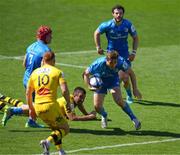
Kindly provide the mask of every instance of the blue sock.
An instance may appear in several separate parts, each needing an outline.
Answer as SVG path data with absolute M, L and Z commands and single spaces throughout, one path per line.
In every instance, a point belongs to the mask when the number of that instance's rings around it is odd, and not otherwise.
M 35 120 L 33 120 L 33 119 L 29 117 L 28 120 L 29 123 L 31 124 L 35 122 Z
M 99 113 L 104 117 L 107 117 L 107 111 L 106 113 L 104 107 L 103 107 L 101 108 Z
M 10 109 L 12 110 L 11 111 L 14 115 L 18 115 L 23 114 L 23 112 L 22 108 L 18 107 L 14 107 Z
M 131 89 L 132 88 L 129 87 L 125 88 L 127 96 L 128 96 L 132 98 L 132 94 Z
M 129 116 L 131 120 L 136 119 L 136 117 L 133 113 L 131 109 L 127 103 L 125 101 L 124 107 L 122 108 L 125 113 Z

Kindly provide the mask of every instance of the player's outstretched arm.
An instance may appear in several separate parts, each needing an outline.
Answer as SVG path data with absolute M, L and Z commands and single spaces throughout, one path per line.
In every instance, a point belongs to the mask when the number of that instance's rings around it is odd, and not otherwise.
M 78 109 L 85 115 L 88 115 L 88 113 L 85 108 L 83 104 L 79 104 L 81 105 L 78 105 Z
M 134 72 L 131 68 L 127 71 L 130 76 L 131 82 L 133 88 L 133 92 L 134 96 L 138 99 L 141 99 L 142 97 L 142 96 L 137 86 L 137 82 L 136 77 Z
M 96 119 L 96 114 L 95 113 L 91 113 L 87 115 L 82 116 L 78 116 L 74 113 L 70 112 L 72 113 L 68 113 L 67 115 L 69 119 L 69 120 L 74 121 L 86 121 Z

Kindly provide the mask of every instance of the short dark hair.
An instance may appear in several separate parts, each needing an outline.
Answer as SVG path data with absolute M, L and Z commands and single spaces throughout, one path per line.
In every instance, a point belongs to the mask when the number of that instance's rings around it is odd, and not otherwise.
M 80 91 L 84 93 L 86 96 L 86 90 L 83 88 L 79 86 L 75 88 L 73 92 L 73 94 L 75 94 L 79 92 Z
M 119 9 L 123 10 L 123 13 L 125 13 L 125 10 L 123 6 L 116 4 L 118 5 L 116 5 L 112 8 L 112 12 L 113 14 L 115 9 L 121 10 Z

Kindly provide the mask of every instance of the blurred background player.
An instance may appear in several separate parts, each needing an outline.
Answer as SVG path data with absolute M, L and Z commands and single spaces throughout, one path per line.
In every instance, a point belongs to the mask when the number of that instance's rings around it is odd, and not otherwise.
M 84 121 L 96 119 L 96 115 L 95 111 L 93 111 L 89 113 L 86 110 L 83 103 L 86 97 L 86 92 L 84 88 L 80 87 L 76 87 L 73 92 L 74 93 L 70 95 L 70 102 L 72 114 L 67 112 L 68 111 L 66 105 L 67 104 L 65 98 L 63 97 L 57 99 L 57 103 L 58 102 L 60 107 L 59 107 L 64 117 L 72 121 Z M 10 98 L 12 100 L 8 100 L 8 102 L 5 101 L 2 99 L 6 105 L 8 103 L 12 105 L 13 107 L 10 107 L 5 109 L 4 115 L 2 119 L 2 126 L 5 126 L 8 120 L 14 115 L 28 115 L 29 113 L 29 106 L 18 99 L 13 99 L 9 97 L 2 95 L 4 99 L 6 99 Z M 84 114 L 81 116 L 76 115 L 75 110 L 76 107 Z M 19 107 L 15 107 L 14 108 L 15 104 L 12 103 L 18 103 Z
M 23 63 L 24 68 L 25 66 L 25 71 L 23 80 L 23 84 L 25 88 L 26 89 L 29 78 L 32 72 L 37 68 L 41 66 L 41 62 L 44 54 L 45 53 L 48 51 L 52 51 L 51 50 L 47 45 L 51 43 L 52 35 L 52 31 L 50 27 L 46 26 L 40 26 L 37 31 L 36 35 L 37 41 L 32 44 L 27 48 Z M 31 118 L 29 118 L 25 126 L 26 127 L 43 127 L 42 125 L 38 124 L 35 122 L 36 118 L 34 118 L 34 120 Z M 34 99 L 34 92 L 33 94 L 33 101 Z
M 115 51 L 109 51 L 106 57 L 101 57 L 96 60 L 85 70 L 84 75 L 84 80 L 87 85 L 91 90 L 91 86 L 89 81 L 90 79 L 90 75 L 94 75 L 99 77 L 101 78 L 103 83 L 101 87 L 99 89 L 95 90 L 94 97 L 94 105 L 96 112 L 98 112 L 101 116 L 101 127 L 103 128 L 107 128 L 107 113 L 104 108 L 103 106 L 104 98 L 107 93 L 108 89 L 111 93 L 115 103 L 120 107 L 121 107 L 124 112 L 128 115 L 134 124 L 135 125 L 135 129 L 137 130 L 141 128 L 141 123 L 133 113 L 131 109 L 127 103 L 123 101 L 120 88 L 120 80 L 118 74 L 119 71 L 122 70 L 127 73 L 131 76 L 133 80 L 135 80 L 133 72 L 129 72 L 129 66 L 123 58 L 118 56 L 118 53 Z M 135 92 L 135 96 L 139 96 L 140 94 L 137 88 L 136 88 L 134 92 Z M 135 83 L 135 82 L 136 81 L 132 82 Z
M 46 52 L 43 57 L 42 65 L 43 66 L 34 70 L 30 77 L 27 85 L 26 94 L 26 100 L 29 106 L 29 114 L 33 119 L 37 117 L 36 116 L 43 120 L 52 130 L 53 131 L 51 135 L 45 140 L 41 140 L 40 143 L 42 146 L 44 150 L 44 154 L 49 154 L 49 148 L 51 143 L 54 142 L 55 145 L 60 155 L 65 154 L 64 150 L 62 148 L 62 138 L 69 133 L 69 126 L 66 120 L 63 116 L 60 110 L 59 105 L 57 101 L 57 90 L 60 85 L 62 95 L 65 99 L 66 100 L 66 104 L 67 112 L 71 112 L 70 105 L 70 96 L 68 88 L 67 83 L 64 77 L 64 73 L 60 70 L 58 68 L 54 67 L 55 63 L 55 54 L 52 52 Z M 35 92 L 35 101 L 33 105 L 32 98 L 32 93 Z
M 101 46 L 101 41 L 100 36 L 105 33 L 108 43 L 107 47 L 107 51 L 116 50 L 119 54 L 119 56 L 123 57 L 127 62 L 131 67 L 131 65 L 131 61 L 135 60 L 136 53 L 138 46 L 138 36 L 135 28 L 132 23 L 128 20 L 123 18 L 125 11 L 124 7 L 120 5 L 117 5 L 112 8 L 112 13 L 113 19 L 110 20 L 105 22 L 101 23 L 94 33 L 94 39 L 98 54 L 102 54 L 105 52 L 104 51 Z M 127 96 L 126 100 L 128 104 L 131 104 L 133 101 L 130 84 L 129 83 L 129 76 L 126 72 L 120 71 L 119 73 L 120 79 L 124 80 L 123 81 L 125 90 L 126 90 Z M 130 34 L 132 38 L 132 52 L 130 53 L 129 54 L 128 45 L 128 34 Z M 130 66 L 129 70 L 131 71 L 131 68 Z

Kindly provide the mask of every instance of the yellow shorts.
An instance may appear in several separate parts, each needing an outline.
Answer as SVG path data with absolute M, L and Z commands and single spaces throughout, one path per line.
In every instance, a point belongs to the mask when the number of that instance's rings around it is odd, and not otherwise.
M 37 116 L 43 120 L 46 124 L 52 128 L 58 128 L 62 125 L 63 125 L 67 123 L 67 121 L 62 114 L 60 110 L 59 104 L 56 102 L 52 102 L 54 103 L 48 103 L 36 104 L 34 105 L 36 113 Z

